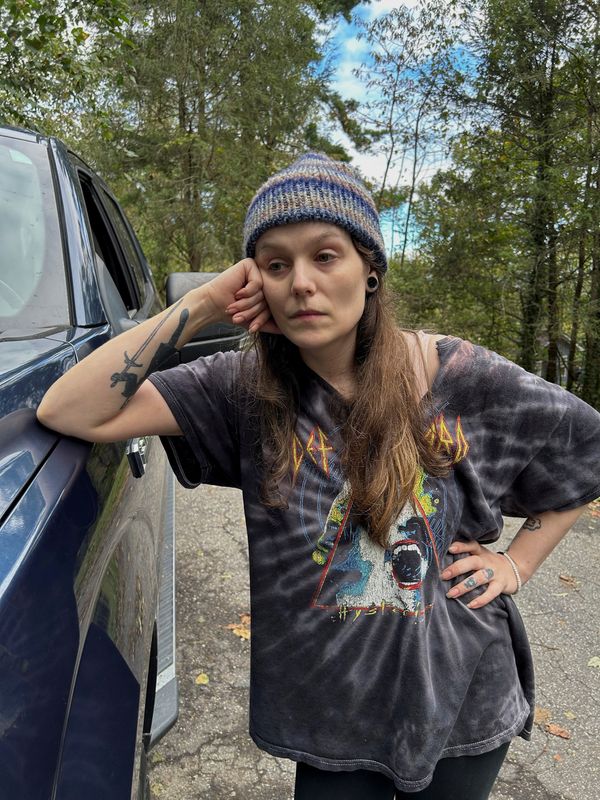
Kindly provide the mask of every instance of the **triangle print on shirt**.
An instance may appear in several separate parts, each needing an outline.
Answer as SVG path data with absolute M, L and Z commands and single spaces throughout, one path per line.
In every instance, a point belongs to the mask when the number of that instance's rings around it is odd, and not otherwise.
M 413 495 L 414 509 L 411 503 L 407 504 L 389 531 L 385 549 L 372 540 L 363 526 L 351 518 L 350 487 L 346 482 L 332 504 L 322 533 L 312 554 L 312 558 L 322 569 L 311 605 L 316 608 L 373 613 L 395 613 L 410 617 L 423 616 L 431 606 L 427 601 L 424 589 L 429 571 L 438 576 L 439 556 L 443 542 L 445 507 L 445 490 L 443 481 L 427 487 L 427 476 L 421 471 Z

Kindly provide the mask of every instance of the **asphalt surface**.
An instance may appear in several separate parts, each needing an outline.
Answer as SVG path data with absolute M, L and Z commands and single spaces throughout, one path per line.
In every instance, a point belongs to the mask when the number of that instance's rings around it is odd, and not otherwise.
M 177 668 L 180 692 L 180 720 L 151 753 L 151 797 L 162 800 L 224 800 L 228 798 L 247 798 L 251 800 L 292 800 L 294 763 L 274 758 L 257 749 L 248 735 L 249 642 L 225 626 L 240 623 L 240 616 L 249 610 L 246 538 L 240 492 L 205 485 L 192 492 L 178 488 L 176 508 L 178 609 L 177 614 Z M 600 667 L 588 663 L 595 657 L 600 658 L 600 577 L 600 519 L 587 511 L 516 599 L 529 634 L 536 667 L 537 705 L 542 711 L 531 742 L 515 739 L 491 796 L 492 800 L 599 800 L 600 791 Z M 519 523 L 510 520 L 497 549 L 505 549 Z M 556 732 L 562 730 L 569 738 L 550 733 L 546 725 Z

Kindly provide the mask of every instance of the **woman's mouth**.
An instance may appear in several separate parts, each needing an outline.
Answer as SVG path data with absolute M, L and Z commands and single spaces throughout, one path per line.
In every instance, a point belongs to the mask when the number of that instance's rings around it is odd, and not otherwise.
M 292 318 L 306 318 L 323 316 L 322 312 L 311 310 L 301 310 L 292 315 Z

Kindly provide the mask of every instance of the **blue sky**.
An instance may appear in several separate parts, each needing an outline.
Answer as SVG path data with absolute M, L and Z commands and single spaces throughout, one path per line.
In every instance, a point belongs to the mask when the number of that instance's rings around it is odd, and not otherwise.
M 359 27 L 353 22 L 348 24 L 342 17 L 335 28 L 333 39 L 339 54 L 337 58 L 333 85 L 344 98 L 354 98 L 362 102 L 367 99 L 366 90 L 352 74 L 352 70 L 358 67 L 368 57 L 368 46 L 365 41 L 357 38 Z M 405 7 L 411 8 L 418 5 L 418 0 L 407 0 L 403 3 L 398 0 L 374 0 L 370 4 L 362 3 L 354 8 L 353 17 L 368 22 L 396 8 Z M 355 151 L 347 138 L 341 132 L 339 138 L 353 156 L 354 163 L 358 166 L 366 177 L 382 180 L 386 163 L 381 156 L 360 154 Z
M 330 35 L 336 54 L 332 61 L 335 67 L 332 83 L 341 96 L 348 99 L 353 98 L 361 102 L 367 101 L 367 90 L 353 74 L 353 70 L 360 66 L 368 57 L 369 48 L 365 40 L 356 38 L 360 29 L 355 20 L 357 19 L 368 22 L 394 9 L 404 7 L 413 8 L 419 5 L 419 0 L 374 0 L 370 4 L 362 3 L 353 9 L 353 20 L 350 24 L 341 17 Z M 374 154 L 357 153 L 350 141 L 341 131 L 337 131 L 335 138 L 343 144 L 352 157 L 354 165 L 358 167 L 365 177 L 381 183 L 385 170 L 385 156 Z M 392 235 L 391 224 L 391 214 L 383 214 L 382 219 L 382 227 L 388 252 L 399 244 L 399 232 Z M 437 163 L 425 164 L 421 174 L 424 178 L 440 168 L 441 163 L 438 159 Z M 403 182 L 408 182 L 408 174 L 413 164 L 405 161 Z M 397 171 L 388 177 L 388 183 L 395 183 L 398 176 Z

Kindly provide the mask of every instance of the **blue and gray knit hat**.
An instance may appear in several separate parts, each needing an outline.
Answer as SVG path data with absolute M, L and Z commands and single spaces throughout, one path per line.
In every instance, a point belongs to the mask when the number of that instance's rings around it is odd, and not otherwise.
M 371 195 L 355 171 L 347 164 L 334 160 L 322 153 L 310 152 L 299 157 L 291 165 L 272 176 L 260 187 L 250 204 L 245 220 L 243 246 L 245 257 L 254 257 L 256 242 L 266 230 L 281 225 L 306 221 L 321 221 L 333 223 L 344 229 L 358 241 L 375 252 L 377 268 L 382 272 L 387 271 L 387 262 L 378 213 Z

